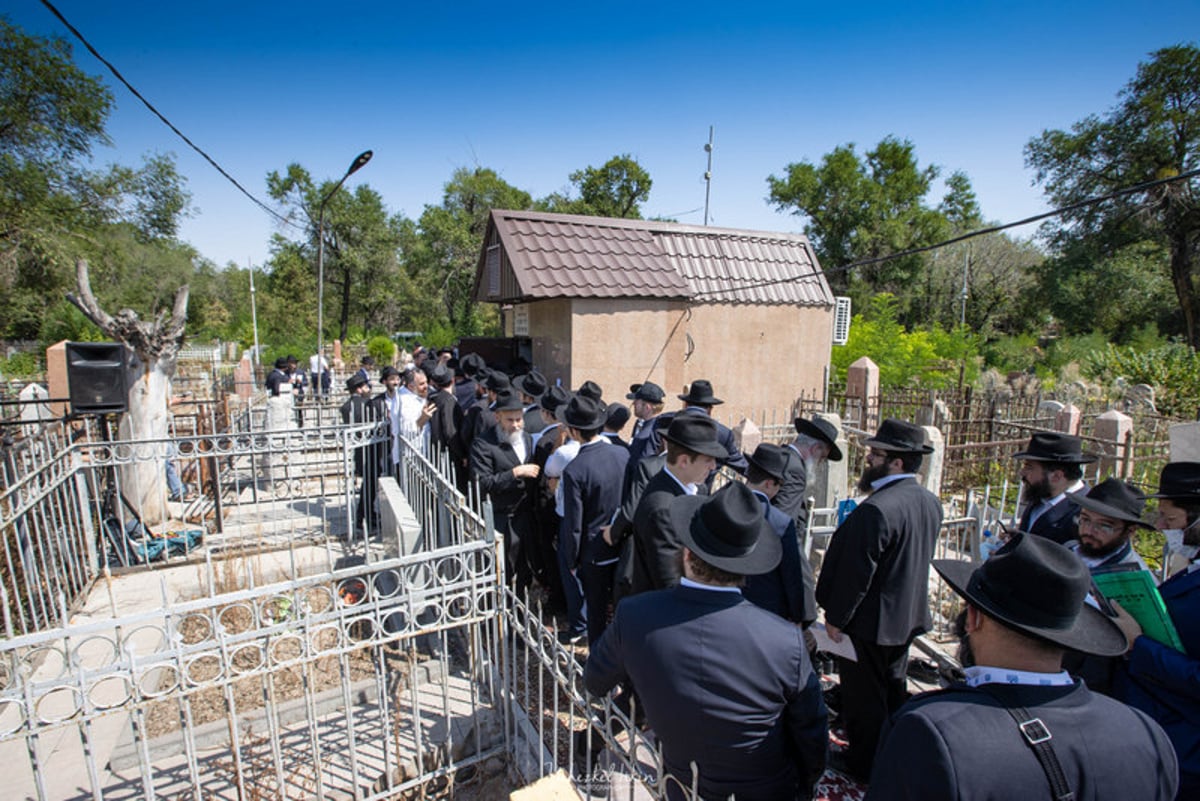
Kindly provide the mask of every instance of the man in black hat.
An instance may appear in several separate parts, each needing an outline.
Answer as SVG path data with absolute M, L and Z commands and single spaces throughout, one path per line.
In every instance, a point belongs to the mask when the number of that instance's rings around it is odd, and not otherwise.
M 1178 769 L 1175 752 L 1162 729 L 1143 713 L 1093 692 L 1060 668 L 1064 650 L 1072 649 L 1102 656 L 1118 655 L 1126 649 L 1126 638 L 1108 618 L 1084 603 L 1090 583 L 1087 569 L 1064 548 L 1044 538 L 1019 533 L 977 569 L 967 561 L 937 560 L 933 566 L 967 603 L 966 633 L 975 664 L 966 668 L 966 684 L 918 696 L 902 707 L 887 726 L 871 778 L 867 801 L 901 799 L 1072 798 L 1078 801 L 1168 801 L 1176 796 Z
M 525 431 L 532 436 L 540 432 L 545 426 L 538 404 L 540 398 L 548 388 L 548 383 L 543 375 L 535 369 L 514 379 L 512 385 L 521 395 L 522 401 L 525 406 Z
M 714 395 L 711 382 L 705 379 L 697 379 L 690 384 L 688 393 L 676 396 L 686 405 L 677 415 L 696 415 L 710 417 L 714 406 L 725 402 Z M 723 464 L 743 475 L 747 465 L 745 457 L 737 446 L 732 430 L 715 420 L 717 426 L 719 443 L 727 449 Z
M 603 695 L 619 684 L 630 682 L 662 747 L 664 768 L 669 775 L 667 798 L 682 799 L 693 785 L 693 765 L 698 774 L 694 785 L 701 798 L 736 798 L 742 801 L 808 798 L 823 770 L 828 736 L 827 716 L 817 676 L 812 670 L 799 628 L 743 599 L 739 590 L 743 577 L 772 570 L 780 558 L 780 542 L 764 521 L 761 504 L 747 488 L 736 483 L 713 497 L 677 497 L 669 510 L 681 539 L 684 576 L 677 587 L 626 599 L 618 606 L 613 622 L 592 649 L 583 672 L 588 691 Z
M 381 468 L 384 475 L 397 476 L 400 457 L 400 446 L 399 441 L 402 435 L 402 424 L 401 419 L 402 401 L 400 395 L 402 375 L 395 367 L 388 365 L 380 371 L 380 378 L 385 390 L 371 398 L 371 402 L 379 419 L 387 421 L 391 443 L 384 457 Z
M 369 355 L 364 355 L 360 361 L 360 369 L 355 373 L 367 381 L 368 388 L 370 386 L 370 371 L 374 369 L 375 365 L 375 361 L 373 357 Z
M 630 443 L 631 464 L 642 458 L 657 454 L 660 449 L 660 444 L 655 434 L 654 422 L 663 409 L 665 395 L 661 387 L 651 381 L 633 386 L 625 398 L 632 401 L 635 423 Z
M 476 390 L 477 384 L 476 379 L 480 371 L 485 369 L 486 365 L 482 357 L 475 353 L 467 353 L 460 358 L 455 369 L 455 384 L 454 393 L 465 414 L 478 400 Z
M 469 453 L 463 445 L 460 433 L 465 415 L 453 393 L 453 373 L 446 364 L 439 363 L 434 365 L 427 375 L 432 391 L 428 393 L 426 400 L 434 409 L 429 421 L 430 443 L 435 448 L 446 453 L 450 461 L 456 486 L 466 495 Z
M 288 363 L 286 357 L 278 357 L 274 363 L 274 367 L 265 380 L 265 388 L 271 396 L 277 396 L 291 393 L 290 379 L 287 372 Z
M 1158 526 L 1184 557 L 1184 566 L 1159 587 L 1159 592 L 1177 631 L 1184 650 L 1180 651 L 1143 634 L 1139 625 L 1126 612 L 1118 620 L 1131 643 L 1124 659 L 1120 660 L 1113 684 L 1114 697 L 1146 713 L 1162 726 L 1173 744 L 1180 763 L 1180 783 L 1177 799 L 1200 799 L 1200 462 L 1171 462 L 1162 469 L 1157 493 L 1151 496 L 1159 500 Z
M 1020 479 L 1024 489 L 1025 508 L 1019 523 L 1020 530 L 1048 538 L 1060 544 L 1077 538 L 1078 531 L 1074 522 L 1080 508 L 1067 495 L 1087 489 L 1082 480 L 1082 465 L 1096 461 L 1096 456 L 1082 453 L 1080 438 L 1057 432 L 1040 432 L 1033 434 L 1025 451 L 1014 454 L 1012 458 L 1023 460 L 1020 470 Z
M 585 616 L 588 645 L 594 644 L 607 624 L 619 551 L 602 538 L 601 529 L 609 523 L 621 500 L 621 485 L 629 453 L 625 448 L 612 445 L 601 433 L 607 414 L 606 405 L 585 396 L 575 395 L 565 407 L 563 418 L 572 438 L 579 442 L 579 452 L 563 471 L 561 481 L 564 511 L 558 543 L 559 565 L 564 581 L 570 576 L 580 578 L 585 598 L 585 610 L 568 610 L 568 619 L 575 618 L 565 634 L 571 638 L 578 633 L 578 622 Z M 567 600 L 573 597 L 568 589 Z
M 798 532 L 802 537 L 806 524 L 805 506 L 807 485 L 821 463 L 827 459 L 831 461 L 841 461 L 843 455 L 837 443 L 839 431 L 831 421 L 816 417 L 809 419 L 798 417 L 793 421 L 797 436 L 786 447 L 791 451 L 792 457 L 787 464 L 785 477 L 782 485 L 772 501 L 775 506 L 796 521 Z
M 929 569 L 942 519 L 942 506 L 937 497 L 919 484 L 916 474 L 924 455 L 931 452 L 921 427 L 894 418 L 883 421 L 875 437 L 862 442 L 869 449 L 859 487 L 870 494 L 833 533 L 824 557 L 816 589 L 817 602 L 824 608 L 827 631 L 835 642 L 848 635 L 857 654 L 857 660 L 839 658 L 844 720 L 849 741 L 844 763 L 837 769 L 859 780 L 868 778 L 882 724 L 907 699 L 906 673 L 909 644 L 932 625 L 928 605 Z
M 602 434 L 606 438 L 613 444 L 622 447 L 628 452 L 629 443 L 621 438 L 621 432 L 630 419 L 630 413 L 628 407 L 623 404 L 614 402 L 607 406 L 607 415 Z
M 807 627 L 817 619 L 817 609 L 814 593 L 814 575 L 808 559 L 801 549 L 795 521 L 772 503 L 786 480 L 787 469 L 791 459 L 786 447 L 763 442 L 747 459 L 746 485 L 762 503 L 765 518 L 773 531 L 780 538 L 782 549 L 780 564 L 768 573 L 748 577 L 742 593 L 754 603 L 794 623 Z
M 492 502 L 494 526 L 503 536 L 510 577 L 519 593 L 529 588 L 531 574 L 528 554 L 522 549 L 529 546 L 529 536 L 532 529 L 532 499 L 540 469 L 532 463 L 533 449 L 529 435 L 523 431 L 524 409 L 519 396 L 510 391 L 497 394 L 493 407 L 497 423 L 474 439 L 470 452 L 470 468 L 472 477 L 478 481 L 480 489 Z
M 1153 530 L 1152 526 L 1141 519 L 1144 510 L 1145 496 L 1134 486 L 1115 478 L 1110 478 L 1085 492 L 1072 493 L 1069 497 L 1080 509 L 1077 520 L 1078 539 L 1067 542 L 1066 547 L 1078 555 L 1093 573 L 1111 568 L 1117 565 L 1132 565 L 1138 569 L 1149 570 L 1144 561 L 1133 547 L 1135 534 L 1139 528 Z
M 558 410 L 570 400 L 570 395 L 561 386 L 555 385 L 548 388 L 539 401 L 539 411 L 546 426 L 531 439 L 534 449 L 533 463 L 540 469 L 533 502 L 535 539 L 541 553 L 536 561 L 543 573 L 534 575 L 547 593 L 546 607 L 553 612 L 565 611 L 568 607 L 564 586 L 558 565 L 557 544 L 562 518 L 557 512 L 555 493 L 557 481 L 551 483 L 544 470 L 549 458 L 565 439 L 566 431 L 557 416 Z M 582 590 L 577 587 L 578 605 L 582 608 Z M 575 628 L 583 630 L 582 623 Z
M 380 466 L 386 452 L 386 443 L 361 445 L 355 449 L 353 460 L 355 476 L 361 479 L 360 496 L 355 508 L 354 521 L 355 529 L 367 528 L 367 535 L 379 529 L 379 521 L 376 509 L 376 499 Z M 370 384 L 360 375 L 356 373 L 346 380 L 346 387 L 351 397 L 339 407 L 343 424 L 379 423 L 378 408 L 370 403 Z M 385 436 L 385 432 L 376 430 L 380 436 Z
M 680 558 L 683 542 L 670 514 L 671 503 L 677 496 L 698 494 L 726 451 L 717 440 L 718 433 L 715 421 L 706 416 L 676 415 L 664 437 L 667 449 L 665 467 L 646 484 L 633 518 L 631 578 L 630 594 L 671 587 L 678 582 L 682 568 Z

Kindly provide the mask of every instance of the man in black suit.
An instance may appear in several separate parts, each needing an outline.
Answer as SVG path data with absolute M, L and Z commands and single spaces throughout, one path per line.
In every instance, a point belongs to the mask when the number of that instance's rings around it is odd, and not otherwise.
M 544 376 L 536 370 L 531 371 L 514 379 L 512 383 L 513 388 L 520 393 L 524 405 L 525 431 L 531 435 L 536 435 L 546 426 L 542 417 L 538 401 L 548 388 L 548 384 Z
M 1068 495 L 1085 490 L 1086 486 L 1082 480 L 1082 465 L 1096 461 L 1096 456 L 1082 453 L 1081 441 L 1078 437 L 1056 432 L 1039 432 L 1033 434 L 1026 450 L 1013 455 L 1013 459 L 1021 459 L 1020 479 L 1024 489 L 1024 499 L 1027 504 L 1020 519 L 1019 529 L 1048 538 L 1060 544 L 1077 539 L 1078 531 L 1075 521 L 1080 508 Z
M 607 414 L 606 408 L 602 403 L 577 394 L 566 406 L 563 417 L 571 436 L 580 443 L 579 453 L 563 470 L 561 482 L 563 491 L 564 511 L 559 538 L 560 571 L 581 577 L 584 592 L 588 645 L 594 644 L 606 628 L 619 550 L 602 539 L 601 529 L 609 523 L 621 500 L 621 486 L 628 455 L 626 448 L 611 444 L 601 433 Z
M 379 521 L 376 509 L 376 501 L 380 466 L 387 447 L 385 443 L 361 445 L 355 448 L 353 457 L 354 473 L 361 481 L 359 500 L 356 505 L 354 519 L 355 530 L 365 529 L 368 536 L 379 529 Z M 345 385 L 351 397 L 339 407 L 343 424 L 380 423 L 379 408 L 370 403 L 370 384 L 357 373 L 348 378 Z M 384 431 L 377 429 L 377 433 L 382 436 Z M 349 538 L 353 542 L 354 537 L 352 532 Z
M 726 455 L 725 447 L 716 440 L 718 435 L 715 421 L 705 415 L 676 415 L 663 437 L 667 444 L 666 464 L 647 484 L 634 515 L 631 549 L 632 565 L 630 594 L 675 586 L 683 570 L 680 559 L 683 543 L 670 515 L 671 502 L 675 497 L 700 493 L 704 481 L 715 468 L 718 460 Z
M 704 379 L 697 379 L 690 384 L 688 394 L 676 396 L 686 404 L 676 415 L 691 415 L 711 417 L 712 408 L 723 403 L 722 399 L 715 397 L 711 382 Z M 746 459 L 736 444 L 732 430 L 715 420 L 718 431 L 718 442 L 727 449 L 723 464 L 743 475 L 747 465 Z
M 837 444 L 839 432 L 831 422 L 820 418 L 806 419 L 798 416 L 793 422 L 797 434 L 793 441 L 785 446 L 791 454 L 782 485 L 772 500 L 772 504 L 796 521 L 798 532 L 802 540 L 807 522 L 805 505 L 807 485 L 811 476 L 823 460 L 841 461 L 843 455 Z
M 1084 603 L 1090 584 L 1087 568 L 1065 549 L 1044 538 L 1019 533 L 976 570 L 969 561 L 939 560 L 933 566 L 967 603 L 966 633 L 975 664 L 966 668 L 966 683 L 916 697 L 899 710 L 885 729 L 867 797 L 868 801 L 900 799 L 1073 798 L 1082 801 L 1170 801 L 1178 786 L 1178 760 L 1163 730 L 1144 713 L 1093 692 L 1061 668 L 1062 656 L 1067 648 L 1110 658 L 1126 651 L 1126 638 L 1111 620 Z
M 807 627 L 817 619 L 817 609 L 814 593 L 814 575 L 808 559 L 801 550 L 795 521 L 782 511 L 772 505 L 772 500 L 780 491 L 791 459 L 785 447 L 763 442 L 748 458 L 746 485 L 762 503 L 764 516 L 775 535 L 780 538 L 782 549 L 780 564 L 771 572 L 747 577 L 742 593 L 752 602 L 794 623 Z
M 444 451 L 449 457 L 456 485 L 460 491 L 466 494 L 469 463 L 469 452 L 464 448 L 460 432 L 464 419 L 464 414 L 453 392 L 454 374 L 445 364 L 437 363 L 429 372 L 429 383 L 434 389 L 427 396 L 428 403 L 433 405 L 435 410 L 429 421 L 430 441 L 437 450 Z
M 826 713 L 817 676 L 812 670 L 799 628 L 743 599 L 738 588 L 743 576 L 771 570 L 780 561 L 780 540 L 767 528 L 759 501 L 743 485 L 736 484 L 712 497 L 677 497 L 670 510 L 682 539 L 684 575 L 679 586 L 626 599 L 617 609 L 614 620 L 591 651 L 583 673 L 588 691 L 602 695 L 621 683 L 630 682 L 662 747 L 669 799 L 682 799 L 693 785 L 692 766 L 698 771 L 694 789 L 704 798 L 735 798 L 744 801 L 808 798 L 823 771 L 828 734 Z
M 657 454 L 660 450 L 660 442 L 655 433 L 657 417 L 661 414 L 665 395 L 661 387 L 651 381 L 630 386 L 631 391 L 625 397 L 632 402 L 635 423 L 630 442 L 631 464 L 642 458 Z
M 474 439 L 470 453 L 471 476 L 478 481 L 480 489 L 492 502 L 495 529 L 502 534 L 511 577 L 518 592 L 524 592 L 529 586 L 531 575 L 529 559 L 523 548 L 528 547 L 532 523 L 532 499 L 539 470 L 532 462 L 533 450 L 529 435 L 523 431 L 524 411 L 520 398 L 511 391 L 498 394 L 492 410 L 497 418 L 496 424 Z
M 607 416 L 601 435 L 608 439 L 611 443 L 620 446 L 628 451 L 630 443 L 621 438 L 622 430 L 629 421 L 630 415 L 628 407 L 623 404 L 614 402 L 608 405 L 606 410 Z
M 486 367 L 482 357 L 474 353 L 469 353 L 462 356 L 455 367 L 455 382 L 454 393 L 458 402 L 464 413 L 476 404 L 478 399 L 476 378 L 479 372 Z
M 859 488 L 871 494 L 836 529 L 826 551 L 816 589 L 816 599 L 824 609 L 828 634 L 836 643 L 848 635 L 857 655 L 857 660 L 839 659 L 843 712 L 849 744 L 844 764 L 837 769 L 861 781 L 868 778 L 882 724 L 906 699 L 906 671 L 910 641 L 932 625 L 928 605 L 928 573 L 943 515 L 940 500 L 918 483 L 916 474 L 924 454 L 932 452 L 919 425 L 887 418 L 873 438 L 862 442 L 869 450 Z
M 534 464 L 540 469 L 533 501 L 535 539 L 539 552 L 535 577 L 548 594 L 546 607 L 553 612 L 565 611 L 568 607 L 565 594 L 565 589 L 558 564 L 557 543 L 562 518 L 556 512 L 555 490 L 545 473 L 546 462 L 563 441 L 566 433 L 556 415 L 558 409 L 569 401 L 569 393 L 558 385 L 549 387 L 539 400 L 539 411 L 546 425 L 538 435 L 531 437 L 534 447 Z M 582 609 L 582 590 L 575 586 L 578 605 Z M 579 621 L 575 628 L 577 632 L 583 631 L 584 623 Z M 570 636 L 564 634 L 564 639 L 571 640 Z

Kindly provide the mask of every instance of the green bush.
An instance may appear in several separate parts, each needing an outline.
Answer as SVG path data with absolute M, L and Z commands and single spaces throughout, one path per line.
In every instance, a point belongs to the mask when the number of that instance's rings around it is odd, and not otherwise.
M 7 379 L 40 377 L 43 371 L 41 354 L 33 351 L 17 352 L 9 357 L 0 361 L 0 375 Z
M 1085 376 L 1108 385 L 1120 377 L 1130 384 L 1144 383 L 1154 387 L 1156 408 L 1162 415 L 1187 419 L 1196 419 L 1200 404 L 1200 354 L 1182 342 L 1172 342 L 1160 347 L 1139 351 L 1132 347 L 1118 347 L 1110 344 L 1092 351 L 1081 363 Z
M 854 316 L 847 344 L 833 349 L 832 360 L 839 381 L 844 381 L 848 366 L 863 356 L 869 356 L 880 368 L 880 387 L 900 387 L 916 385 L 932 388 L 946 388 L 957 384 L 961 368 L 965 383 L 975 381 L 980 369 L 980 338 L 962 326 L 948 331 L 937 326 L 908 332 L 898 320 L 898 302 L 891 293 L 882 293 L 872 297 L 865 312 Z
M 367 341 L 367 351 L 375 360 L 377 364 L 382 365 L 392 364 L 396 349 L 395 343 L 386 336 L 379 335 L 371 338 Z

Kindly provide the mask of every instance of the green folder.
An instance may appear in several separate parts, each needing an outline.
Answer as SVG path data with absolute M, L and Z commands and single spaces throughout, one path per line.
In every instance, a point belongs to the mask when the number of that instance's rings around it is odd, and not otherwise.
M 1145 635 L 1184 653 L 1184 648 L 1150 571 L 1137 569 L 1124 571 L 1102 572 L 1093 575 L 1093 582 L 1108 600 L 1118 602 L 1141 626 Z

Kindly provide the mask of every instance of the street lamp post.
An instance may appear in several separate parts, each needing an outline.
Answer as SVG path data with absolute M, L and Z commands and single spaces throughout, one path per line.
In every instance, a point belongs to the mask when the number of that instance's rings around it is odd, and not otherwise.
M 372 157 L 374 151 L 368 150 L 357 156 L 337 184 L 322 199 L 319 208 L 318 241 L 318 256 L 317 260 L 318 274 L 318 365 L 324 356 L 323 321 L 324 267 L 324 216 L 327 203 L 353 173 L 364 167 Z

